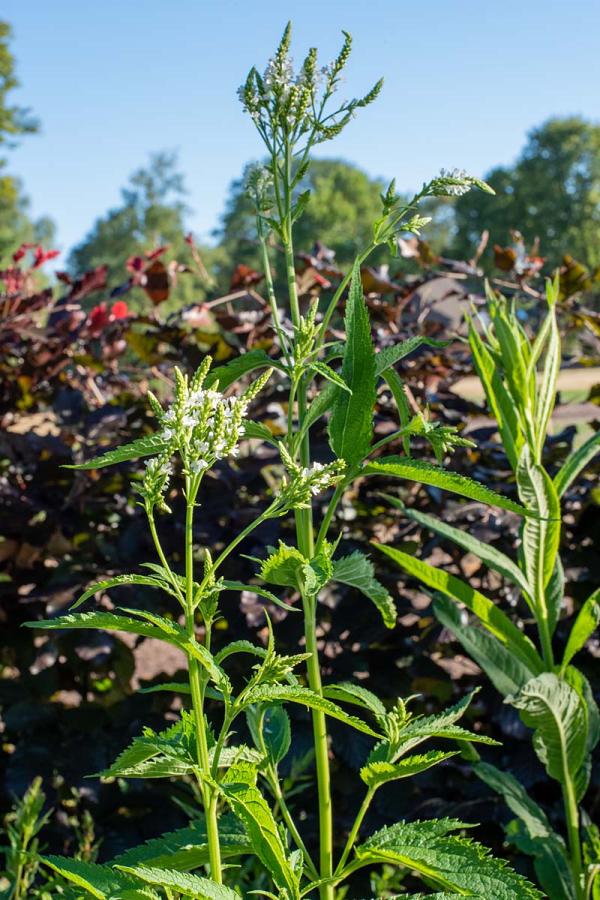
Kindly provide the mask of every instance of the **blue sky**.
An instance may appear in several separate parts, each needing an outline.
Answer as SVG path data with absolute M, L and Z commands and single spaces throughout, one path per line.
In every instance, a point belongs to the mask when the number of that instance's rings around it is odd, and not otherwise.
M 50 214 L 58 224 L 58 243 L 66 250 L 87 232 L 97 215 L 119 202 L 119 190 L 153 150 L 177 150 L 189 190 L 190 226 L 204 240 L 218 224 L 228 186 L 247 160 L 261 154 L 258 140 L 237 99 L 236 89 L 253 63 L 263 67 L 289 17 L 295 22 L 295 59 L 314 43 L 321 49 L 323 63 L 337 53 L 342 27 L 354 34 L 354 52 L 342 94 L 350 96 L 366 90 L 382 74 L 387 81 L 378 103 L 363 112 L 323 155 L 347 157 L 373 175 L 396 178 L 400 190 L 416 186 L 443 167 L 458 166 L 480 175 L 497 163 L 511 163 L 523 145 L 528 129 L 552 115 L 577 113 L 596 121 L 600 119 L 600 2 L 596 0 L 466 0 L 411 3 L 394 0 L 303 0 L 299 3 L 268 0 L 105 0 L 96 4 L 74 0 L 3 0 L 0 17 L 12 23 L 21 89 L 16 100 L 31 107 L 42 121 L 42 135 L 27 138 L 10 156 L 10 171 L 23 179 L 35 215 Z

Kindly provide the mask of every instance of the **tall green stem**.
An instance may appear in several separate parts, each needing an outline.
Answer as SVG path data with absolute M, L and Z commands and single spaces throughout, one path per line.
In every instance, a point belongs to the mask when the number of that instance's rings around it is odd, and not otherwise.
M 573 783 L 569 775 L 565 771 L 566 777 L 562 786 L 564 806 L 567 825 L 568 841 L 571 864 L 571 868 L 577 900 L 582 900 L 585 896 L 585 889 L 582 876 L 582 859 L 579 826 L 579 815 L 574 787 Z
M 222 884 L 222 870 L 217 815 L 217 797 L 206 778 L 210 777 L 210 764 L 204 712 L 204 684 L 197 659 L 189 658 L 189 678 L 195 727 L 197 753 L 202 775 L 200 786 L 205 810 L 211 879 Z M 193 592 L 194 588 L 193 537 L 193 519 L 197 488 L 192 479 L 187 475 L 186 480 L 185 563 L 186 604 L 185 613 L 186 631 L 191 639 L 195 639 Z M 206 644 L 210 642 L 210 632 L 207 627 L 206 636 Z
M 322 879 L 331 878 L 333 871 L 333 826 L 330 771 L 326 717 L 321 711 L 313 710 L 312 716 L 319 812 L 320 850 L 320 875 Z M 291 151 L 288 144 L 286 149 L 284 184 L 284 242 L 286 273 L 292 323 L 297 328 L 300 323 L 300 312 L 296 281 L 292 229 L 292 200 L 290 187 L 292 179 Z M 316 632 L 316 598 L 306 598 L 304 602 L 306 652 L 312 654 L 307 661 L 307 676 L 310 689 L 322 696 L 322 686 Z M 296 510 L 295 517 L 298 548 L 308 559 L 314 555 L 314 533 L 312 512 L 311 508 Z M 298 429 L 302 429 L 307 403 L 307 381 L 303 376 L 299 381 L 297 390 L 298 408 Z M 310 465 L 310 441 L 308 431 L 303 437 L 300 447 L 300 459 L 303 466 Z M 320 891 L 321 900 L 334 900 L 334 887 L 330 884 L 321 886 Z

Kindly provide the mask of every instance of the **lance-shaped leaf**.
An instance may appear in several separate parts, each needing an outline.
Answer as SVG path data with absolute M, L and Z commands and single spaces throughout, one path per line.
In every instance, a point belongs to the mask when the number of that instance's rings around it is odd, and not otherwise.
M 185 630 L 172 621 L 135 609 L 135 615 L 146 617 L 152 621 L 144 621 L 104 611 L 97 611 L 85 613 L 72 613 L 53 619 L 28 622 L 24 623 L 26 627 L 46 629 L 46 630 L 95 629 L 111 631 L 121 631 L 161 640 L 179 647 L 198 661 L 206 670 L 218 686 L 228 686 L 228 680 L 226 675 L 206 648 L 195 641 L 190 639 Z
M 296 613 L 301 611 L 299 607 L 293 607 L 281 600 L 273 593 L 265 589 L 255 585 L 247 585 L 237 581 L 223 580 L 222 583 L 223 589 L 244 592 L 252 592 L 265 599 L 288 612 Z
M 526 684 L 519 692 L 505 701 L 519 709 L 523 723 L 534 730 L 534 747 L 549 776 L 563 784 L 575 781 L 585 760 L 587 737 L 587 719 L 582 699 L 572 687 L 553 673 L 546 672 Z
M 82 470 L 98 469 L 124 462 L 158 454 L 164 451 L 168 446 L 168 441 L 160 434 L 154 434 L 106 452 L 102 455 L 93 458 L 81 464 L 65 466 L 67 468 Z
M 162 887 L 176 891 L 185 897 L 191 897 L 197 900 L 239 900 L 239 895 L 231 889 L 210 879 L 197 875 L 166 868 L 160 868 L 141 865 L 137 866 L 118 866 L 119 870 L 153 886 Z
M 344 380 L 338 373 L 323 362 L 316 361 L 310 364 L 310 369 L 321 375 L 327 380 L 348 393 L 353 393 Z
M 370 691 L 360 685 L 355 684 L 348 682 L 337 684 L 331 684 L 323 686 L 323 695 L 328 698 L 342 702 L 347 702 L 361 707 L 368 710 L 377 716 L 385 716 L 386 712 L 386 708 L 380 699 Z
M 478 333 L 472 322 L 470 322 L 469 331 L 469 341 L 476 370 L 483 385 L 488 405 L 493 416 L 497 423 L 502 443 L 512 468 L 516 470 L 524 440 L 520 427 L 514 404 L 504 384 L 493 358 Z
M 544 445 L 549 422 L 555 405 L 557 380 L 561 362 L 561 342 L 556 320 L 555 306 L 558 289 L 558 283 L 555 291 L 548 290 L 549 311 L 540 335 L 540 343 L 547 343 L 546 351 L 541 379 L 535 393 L 535 426 L 537 442 L 537 451 L 540 456 Z M 533 366 L 537 349 L 537 338 L 532 349 L 532 360 Z M 547 332 L 547 336 L 542 335 L 543 330 Z
M 276 765 L 286 756 L 291 744 L 291 728 L 289 716 L 283 707 L 278 705 L 272 706 L 257 705 L 249 707 L 246 711 L 246 719 L 255 745 L 263 752 L 263 747 L 267 752 L 270 761 Z
M 510 823 L 507 829 L 507 838 L 522 851 L 534 857 L 536 872 L 541 885 L 553 898 L 556 894 L 557 900 L 575 900 L 576 896 L 566 846 L 563 838 L 553 830 L 545 813 L 541 808 L 527 793 L 519 781 L 510 774 L 484 762 L 478 762 L 473 767 L 475 774 L 493 790 L 502 797 L 510 809 L 518 818 L 518 822 Z
M 106 866 L 75 859 L 50 855 L 41 858 L 42 862 L 75 886 L 86 891 L 88 895 L 99 900 L 115 900 L 120 897 L 127 897 L 133 900 L 143 900 L 143 898 L 154 898 L 158 899 L 158 895 L 150 889 L 140 889 L 140 885 L 125 875 Z
M 401 730 L 398 739 L 394 741 L 394 749 L 392 762 L 396 762 L 408 753 L 424 742 L 432 738 L 497 745 L 497 741 L 480 733 L 474 733 L 456 723 L 465 713 L 475 692 L 463 698 L 453 706 L 446 709 L 439 713 L 428 716 L 420 716 L 410 720 Z M 374 747 L 367 760 L 368 764 L 384 761 L 390 761 L 389 753 L 390 745 L 388 740 L 383 740 Z
M 278 448 L 278 440 L 272 433 L 267 426 L 260 422 L 255 422 L 248 420 L 243 420 L 244 438 L 249 439 L 256 439 L 264 441 Z
M 142 864 L 148 866 L 186 871 L 198 868 L 209 862 L 207 829 L 203 818 L 188 827 L 164 834 L 160 837 L 146 842 L 128 850 L 111 860 L 110 865 L 131 866 Z M 219 818 L 219 839 L 222 858 L 228 858 L 251 852 L 251 844 L 243 824 L 229 812 Z
M 383 372 L 383 377 L 391 392 L 398 412 L 399 420 L 402 429 L 407 429 L 411 419 L 411 413 L 403 383 L 395 369 L 391 368 Z M 406 457 L 410 457 L 410 435 L 406 432 L 402 437 L 403 450 Z
M 600 431 L 594 434 L 584 442 L 581 446 L 571 453 L 554 478 L 554 486 L 559 497 L 562 497 L 584 468 L 588 463 L 600 450 Z
M 367 462 L 362 470 L 363 475 L 380 475 L 396 477 L 436 487 L 482 503 L 500 508 L 522 515 L 536 515 L 519 504 L 501 495 L 481 484 L 461 474 L 449 471 L 440 466 L 420 460 L 398 456 L 389 456 Z
M 272 877 L 276 885 L 289 896 L 290 900 L 297 900 L 300 896 L 298 877 L 288 857 L 272 812 L 266 800 L 253 783 L 248 783 L 248 766 L 231 767 L 220 788 L 233 812 L 244 825 L 252 844 L 253 850 Z
M 161 589 L 172 595 L 176 595 L 171 584 L 156 576 L 148 576 L 132 574 L 124 574 L 98 582 L 90 586 L 78 599 L 70 608 L 73 611 L 83 604 L 86 600 L 100 591 L 104 591 L 114 587 L 136 585 Z
M 515 693 L 537 674 L 513 654 L 510 649 L 491 633 L 470 623 L 465 612 L 460 610 L 452 599 L 442 594 L 434 594 L 433 609 L 439 622 L 453 633 L 465 650 L 488 676 L 498 691 L 504 696 Z
M 442 888 L 498 900 L 541 900 L 542 894 L 524 878 L 508 867 L 505 861 L 492 857 L 488 849 L 477 843 L 451 834 L 454 830 L 469 827 L 456 820 L 445 819 L 427 821 L 401 822 L 377 832 L 355 850 L 359 860 L 393 863 L 422 874 L 430 884 Z
M 534 598 L 539 610 L 547 614 L 544 590 L 550 581 L 554 572 L 560 539 L 560 505 L 553 483 L 544 469 L 532 460 L 528 445 L 522 451 L 517 472 L 517 481 L 520 497 L 529 510 L 535 512 L 535 517 L 529 517 L 522 524 L 522 550 L 527 580 L 534 592 Z
M 401 510 L 406 517 L 450 540 L 467 551 L 476 555 L 491 569 L 502 575 L 520 588 L 524 594 L 530 593 L 530 589 L 522 572 L 512 560 L 493 546 L 480 541 L 467 532 L 448 524 L 436 517 L 405 506 L 401 500 L 387 494 L 381 494 L 391 505 Z
M 207 387 L 217 387 L 221 392 L 247 374 L 254 371 L 275 367 L 284 370 L 284 366 L 276 360 L 272 358 L 262 349 L 254 349 L 235 358 L 224 365 L 213 369 L 208 375 L 205 382 Z
M 395 763 L 380 761 L 371 762 L 361 769 L 360 776 L 367 786 L 371 788 L 376 788 L 388 782 L 414 776 L 458 754 L 460 751 L 445 752 L 439 751 L 431 751 L 427 753 L 408 756 Z
M 402 341 L 390 346 L 386 347 L 376 354 L 375 359 L 375 369 L 378 376 L 382 375 L 399 361 L 409 355 L 422 346 L 426 346 L 439 349 L 446 347 L 451 342 L 438 340 L 422 336 L 414 336 L 405 341 Z
M 391 596 L 385 587 L 375 578 L 373 565 L 369 558 L 359 551 L 354 552 L 333 562 L 333 579 L 339 582 L 356 588 L 373 602 L 379 611 L 387 628 L 394 628 L 397 615 L 395 605 Z
M 376 398 L 375 353 L 372 340 L 368 311 L 363 295 L 358 261 L 354 267 L 346 308 L 346 338 L 342 368 L 342 377 L 352 394 L 337 389 L 329 425 L 329 435 L 331 448 L 337 457 L 344 460 L 351 466 L 362 461 L 370 448 L 373 431 L 373 410 Z
M 600 625 L 600 587 L 590 595 L 581 608 L 571 629 L 563 657 L 561 668 L 564 671 L 576 653 L 582 649 L 587 641 Z
M 245 692 L 243 696 L 243 706 L 259 703 L 293 702 L 306 707 L 320 711 L 331 717 L 335 718 L 364 733 L 376 737 L 381 737 L 378 733 L 360 719 L 347 713 L 334 703 L 309 689 L 296 685 L 260 685 Z
M 396 549 L 381 545 L 373 545 L 388 556 L 409 574 L 414 576 L 431 588 L 444 594 L 462 603 L 479 619 L 483 626 L 513 653 L 524 666 L 537 674 L 544 670 L 543 662 L 533 644 L 492 601 L 460 579 L 425 562 Z

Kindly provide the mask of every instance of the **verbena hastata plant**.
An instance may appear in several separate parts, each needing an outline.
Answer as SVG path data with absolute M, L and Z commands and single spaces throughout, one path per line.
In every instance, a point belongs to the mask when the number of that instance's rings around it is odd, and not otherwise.
M 382 198 L 382 214 L 373 226 L 373 237 L 324 309 L 300 309 L 294 269 L 293 227 L 310 197 L 298 192 L 315 144 L 336 137 L 358 110 L 376 99 L 381 83 L 361 99 L 336 105 L 333 99 L 351 48 L 348 35 L 335 62 L 319 70 L 315 50 L 310 50 L 296 76 L 289 59 L 290 27 L 262 76 L 253 68 L 239 94 L 266 147 L 267 165 L 251 171 L 247 185 L 256 202 L 257 225 L 280 356 L 272 357 L 257 350 L 211 372 L 208 359 L 191 379 L 176 371 L 174 403 L 167 411 L 150 395 L 157 433 L 79 466 L 88 470 L 149 455 L 140 493 L 158 560 L 146 565 L 146 574 L 122 575 L 89 587 L 76 606 L 98 592 L 124 584 L 149 586 L 166 592 L 181 622 L 139 609 L 75 613 L 35 625 L 50 628 L 102 628 L 156 638 L 179 647 L 188 656 L 189 684 L 164 684 L 163 689 L 189 695 L 190 703 L 178 722 L 158 735 L 147 728 L 102 775 L 123 778 L 184 777 L 197 780 L 204 816 L 189 827 L 132 850 L 100 867 L 54 857 L 46 862 L 97 898 L 239 897 L 239 859 L 253 854 L 270 882 L 262 896 L 292 900 L 304 897 L 332 900 L 345 881 L 357 870 L 391 864 L 420 876 L 431 897 L 512 900 L 540 897 L 539 892 L 479 844 L 457 833 L 470 826 L 454 819 L 400 822 L 369 835 L 364 833 L 364 818 L 376 793 L 385 783 L 420 773 L 457 753 L 456 743 L 495 743 L 456 724 L 470 703 L 470 696 L 439 715 L 419 716 L 400 698 L 389 707 L 364 687 L 351 683 L 322 685 L 317 638 L 318 596 L 332 581 L 354 586 L 373 602 L 388 627 L 396 625 L 393 599 L 375 577 L 372 562 L 360 551 L 345 556 L 334 528 L 336 510 L 347 487 L 358 477 L 385 475 L 425 483 L 525 515 L 525 508 L 466 478 L 443 469 L 445 455 L 463 441 L 454 430 L 409 412 L 395 363 L 428 340 L 416 337 L 376 353 L 360 280 L 360 265 L 382 242 L 394 249 L 398 233 L 418 230 L 424 221 L 415 211 L 423 196 L 456 194 L 484 184 L 457 171 L 441 173 L 406 204 L 396 197 L 393 183 Z M 269 602 L 286 605 L 296 595 L 304 621 L 305 651 L 289 657 L 278 654 L 269 619 L 267 648 L 239 640 L 215 652 L 212 634 L 223 592 L 247 588 L 226 578 L 227 558 L 261 522 L 290 514 L 295 515 L 295 544 L 280 543 L 260 565 L 257 574 L 267 587 L 250 587 Z M 235 454 L 243 437 L 263 439 L 277 449 L 285 475 L 273 501 L 215 559 L 203 548 L 203 566 L 197 566 L 192 532 L 203 481 L 213 464 Z M 277 767 L 290 748 L 290 722 L 284 705 L 295 702 L 312 710 L 320 845 L 314 859 L 286 795 Z M 351 830 L 344 836 L 334 825 L 330 781 L 328 717 L 373 737 L 374 745 L 361 771 L 365 794 Z M 247 419 L 247 407 L 269 377 L 279 378 L 290 388 L 288 433 L 276 440 L 265 426 Z M 162 548 L 157 514 L 169 518 L 167 500 L 180 484 L 186 502 L 184 572 L 174 569 Z M 392 434 L 374 443 L 373 414 L 378 388 L 387 384 L 398 404 L 399 428 Z M 287 297 L 276 296 L 269 260 L 271 235 L 285 249 Z M 331 461 L 311 460 L 310 429 L 327 416 Z M 345 294 L 345 345 L 328 343 L 328 324 Z M 247 682 L 236 692 L 227 672 L 229 660 L 240 653 L 249 656 Z M 410 436 L 425 436 L 438 463 L 411 458 Z M 245 375 L 267 369 L 244 393 L 236 394 L 233 385 Z M 404 456 L 380 456 L 386 445 L 402 441 Z M 245 716 L 253 747 L 240 741 L 239 717 Z M 320 521 L 315 528 L 313 503 L 321 495 Z M 422 747 L 437 738 L 447 745 L 444 749 Z
M 514 303 L 488 289 L 489 325 L 476 319 L 469 322 L 469 339 L 475 363 L 523 504 L 537 515 L 523 520 L 518 558 L 514 560 L 463 531 L 393 500 L 411 519 L 474 554 L 513 585 L 536 625 L 534 640 L 525 634 L 490 600 L 458 578 L 393 548 L 382 548 L 392 559 L 435 591 L 434 608 L 439 621 L 449 628 L 533 732 L 533 746 L 548 775 L 560 784 L 563 797 L 567 841 L 552 829 L 546 813 L 528 794 L 516 778 L 482 761 L 475 765 L 477 774 L 503 797 L 517 818 L 508 825 L 508 839 L 534 858 L 539 881 L 551 900 L 585 900 L 600 897 L 600 835 L 581 805 L 589 783 L 592 752 L 600 736 L 600 716 L 587 679 L 571 662 L 600 623 L 600 589 L 593 591 L 573 621 L 562 655 L 557 656 L 553 635 L 564 607 L 564 578 L 559 553 L 562 497 L 588 462 L 600 449 L 600 433 L 596 433 L 573 452 L 552 479 L 544 464 L 544 449 L 556 397 L 557 378 L 561 362 L 561 345 L 555 310 L 559 290 L 558 279 L 547 283 L 547 312 L 534 340 L 529 338 L 520 322 Z M 456 604 L 471 612 L 475 625 Z

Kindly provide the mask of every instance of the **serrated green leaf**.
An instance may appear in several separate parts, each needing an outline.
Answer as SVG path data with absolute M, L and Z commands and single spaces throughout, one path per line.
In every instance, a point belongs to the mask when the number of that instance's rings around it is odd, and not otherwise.
M 519 692 L 505 701 L 516 707 L 520 712 L 523 723 L 534 730 L 534 747 L 549 776 L 563 784 L 570 780 L 574 782 L 585 760 L 587 736 L 587 719 L 582 699 L 572 687 L 553 673 L 546 672 L 527 683 Z
M 482 734 L 471 732 L 465 728 L 455 724 L 465 713 L 475 692 L 464 697 L 455 704 L 439 713 L 428 716 L 420 716 L 412 719 L 402 728 L 392 762 L 396 762 L 424 742 L 431 738 L 497 745 L 497 741 Z M 379 762 L 383 760 L 388 761 L 386 741 L 383 741 L 372 750 L 368 758 L 367 763 Z
M 197 900 L 239 900 L 239 894 L 227 887 L 207 878 L 193 874 L 165 868 L 158 868 L 139 865 L 141 866 L 118 866 L 119 870 L 152 885 L 164 887 L 177 891 L 185 897 L 191 897 Z
M 297 438 L 301 439 L 308 430 L 323 416 L 331 409 L 339 391 L 336 385 L 329 382 L 317 395 L 309 405 Z
M 363 858 L 394 863 L 421 873 L 434 885 L 445 889 L 462 891 L 496 900 L 541 900 L 542 894 L 526 880 L 508 867 L 505 861 L 491 857 L 489 850 L 476 842 L 452 835 L 450 831 L 465 826 L 454 820 L 401 822 L 377 832 L 355 851 L 359 859 Z
M 244 692 L 244 706 L 255 703 L 293 702 L 322 712 L 345 723 L 358 730 L 375 737 L 379 737 L 378 733 L 360 719 L 348 714 L 334 703 L 307 688 L 296 685 L 261 685 Z
M 265 589 L 255 585 L 247 585 L 236 581 L 224 580 L 222 582 L 224 589 L 228 590 L 253 592 L 277 606 L 289 612 L 297 613 L 302 611 L 299 607 L 292 606 L 279 599 L 275 594 Z
M 385 587 L 375 578 L 373 565 L 370 559 L 359 551 L 355 551 L 350 555 L 334 560 L 332 578 L 337 581 L 355 588 L 371 600 L 378 609 L 387 628 L 395 628 L 397 614 L 395 605 L 391 596 Z
M 247 640 L 242 639 L 232 642 L 218 652 L 215 656 L 215 660 L 219 665 L 228 657 L 237 653 L 246 653 L 264 659 L 267 653 L 264 648 L 253 644 Z
M 381 545 L 373 545 L 388 556 L 408 573 L 416 577 L 426 585 L 462 603 L 478 618 L 482 625 L 513 653 L 524 666 L 536 674 L 544 670 L 543 663 L 533 644 L 492 601 L 456 577 L 396 549 Z
M 276 766 L 286 755 L 291 745 L 291 729 L 289 717 L 283 707 L 279 705 L 265 707 L 264 705 L 258 704 L 249 707 L 246 711 L 246 717 L 249 729 L 256 747 L 262 752 L 266 751 L 271 762 Z
M 436 517 L 405 506 L 401 500 L 387 494 L 381 495 L 393 506 L 401 510 L 406 517 L 452 541 L 467 551 L 476 555 L 491 569 L 499 573 L 516 585 L 526 594 L 531 591 L 523 574 L 516 564 L 511 559 L 491 545 L 486 544 L 468 533 L 446 523 Z
M 486 673 L 497 690 L 504 696 L 515 693 L 536 674 L 518 658 L 491 633 L 468 622 L 453 600 L 444 595 L 436 594 L 433 600 L 433 609 L 437 619 L 455 635 L 465 650 Z
M 361 686 L 348 682 L 337 684 L 330 684 L 323 686 L 323 695 L 330 699 L 354 704 L 370 711 L 377 716 L 383 716 L 387 713 L 384 705 L 378 697 L 370 691 Z
M 202 818 L 188 827 L 164 834 L 158 838 L 150 840 L 119 855 L 110 862 L 111 866 L 117 865 L 128 866 L 143 864 L 147 866 L 187 871 L 201 867 L 209 862 L 208 839 L 205 822 Z M 242 823 L 230 813 L 226 813 L 218 819 L 221 855 L 224 859 L 251 852 L 251 844 Z
M 327 380 L 343 390 L 351 394 L 353 392 L 340 375 L 323 362 L 316 361 L 310 364 L 311 370 L 323 376 Z
M 25 627 L 38 628 L 49 630 L 76 629 L 97 629 L 111 631 L 121 631 L 157 639 L 176 645 L 200 662 L 218 686 L 228 688 L 229 682 L 225 673 L 221 670 L 205 647 L 190 639 L 185 630 L 170 620 L 141 611 L 136 609 L 135 614 L 151 618 L 151 622 L 140 621 L 131 617 L 120 616 L 110 612 L 98 611 L 83 613 L 72 613 L 49 620 L 41 620 L 23 623 Z
M 411 419 L 411 413 L 405 391 L 403 382 L 395 369 L 391 368 L 383 372 L 383 377 L 389 388 L 392 394 L 398 413 L 400 425 L 402 429 L 407 429 Z M 410 457 L 410 435 L 406 432 L 402 437 L 403 450 L 406 457 Z
M 302 573 L 307 560 L 297 548 L 289 546 L 280 541 L 278 548 L 261 564 L 260 576 L 265 582 L 281 586 L 292 587 L 299 590 L 303 583 Z
M 41 861 L 72 884 L 87 891 L 89 895 L 100 900 L 116 900 L 128 889 L 133 891 L 136 887 L 135 882 L 107 866 L 75 859 L 50 855 L 41 857 Z
M 300 894 L 298 877 L 289 860 L 270 807 L 258 789 L 252 784 L 247 783 L 245 770 L 240 768 L 240 781 L 236 780 L 235 767 L 227 773 L 227 779 L 220 785 L 220 789 L 226 798 L 233 812 L 243 823 L 250 839 L 255 853 L 271 875 L 276 885 L 282 890 L 287 891 L 290 900 L 299 900 Z
M 600 587 L 590 595 L 581 608 L 570 631 L 563 657 L 561 668 L 563 672 L 576 654 L 583 648 L 587 641 L 600 625 Z
M 256 422 L 248 420 L 243 420 L 243 437 L 246 439 L 256 439 L 264 441 L 278 448 L 279 444 L 278 439 L 273 435 L 267 426 L 260 422 Z
M 554 483 L 555 489 L 559 497 L 562 497 L 587 464 L 600 450 L 600 430 L 590 437 L 577 449 L 571 453 L 554 478 Z
M 207 387 L 213 387 L 217 386 L 219 390 L 223 391 L 232 384 L 250 372 L 274 367 L 283 368 L 280 362 L 272 358 L 262 349 L 253 349 L 212 370 L 207 377 L 205 382 Z
M 396 763 L 391 763 L 383 761 L 377 761 L 369 763 L 360 770 L 360 777 L 368 787 L 376 788 L 388 782 L 416 775 L 458 754 L 460 751 L 443 752 L 439 751 L 431 751 L 424 754 L 406 756 Z
M 119 586 L 138 585 L 161 589 L 172 595 L 174 593 L 172 586 L 159 577 L 130 574 L 123 574 L 95 583 L 86 590 L 70 608 L 73 611 L 83 604 L 85 601 L 98 592 Z
M 483 485 L 463 475 L 449 471 L 440 466 L 420 460 L 398 456 L 389 456 L 367 462 L 361 472 L 365 475 L 380 475 L 397 477 L 436 487 L 476 501 L 500 508 L 522 515 L 535 515 L 519 504 L 506 498 Z
M 168 447 L 168 443 L 161 434 L 154 434 L 139 439 L 86 461 L 85 463 L 65 466 L 67 468 L 82 470 L 98 469 L 124 462 L 158 454 L 162 452 Z
M 405 341 L 401 341 L 393 345 L 386 347 L 376 354 L 375 359 L 376 373 L 378 376 L 382 375 L 399 361 L 412 353 L 421 346 L 427 346 L 438 349 L 446 347 L 451 342 L 446 340 L 438 340 L 422 336 L 414 336 Z
M 375 352 L 372 340 L 368 311 L 363 297 L 359 261 L 354 266 L 346 308 L 346 338 L 342 368 L 342 378 L 353 393 L 338 390 L 334 400 L 329 426 L 330 446 L 337 457 L 344 460 L 351 466 L 362 461 L 370 447 L 373 431 L 373 410 L 376 398 Z

